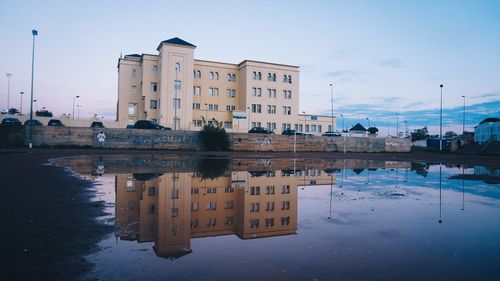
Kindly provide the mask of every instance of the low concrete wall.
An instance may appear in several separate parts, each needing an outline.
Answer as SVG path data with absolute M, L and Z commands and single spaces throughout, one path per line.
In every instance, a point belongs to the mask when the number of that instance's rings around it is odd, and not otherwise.
M 314 152 L 343 152 L 345 147 L 345 152 L 410 152 L 412 142 L 408 139 L 384 138 L 360 137 L 343 137 L 297 136 L 294 141 L 294 136 L 273 135 L 253 134 L 231 134 L 232 150 L 237 151 L 294 151 L 294 145 L 297 152 L 303 152 L 307 151 Z
M 178 150 L 203 150 L 196 131 L 169 131 L 122 129 L 113 129 L 107 128 L 102 130 L 106 133 L 105 148 L 124 149 L 155 149 Z M 297 136 L 295 143 L 296 151 L 301 152 L 340 152 L 344 151 L 344 146 L 346 152 L 409 152 L 411 147 L 411 141 L 406 139 L 356 137 L 341 137 Z M 47 127 L 33 127 L 33 146 L 64 146 L 97 147 L 97 141 L 96 136 L 100 129 L 67 127 Z M 273 151 L 290 152 L 294 151 L 294 136 L 272 135 L 237 133 L 230 133 L 231 151 Z
M 102 129 L 106 136 L 105 148 L 122 149 L 154 149 L 177 150 L 201 150 L 200 143 L 198 136 L 198 132 L 188 131 L 170 131 L 148 130 L 126 129 L 118 129 L 106 128 Z M 34 146 L 67 146 L 90 147 L 97 147 L 98 145 L 96 136 L 100 129 L 72 127 L 44 127 L 34 127 L 32 138 Z

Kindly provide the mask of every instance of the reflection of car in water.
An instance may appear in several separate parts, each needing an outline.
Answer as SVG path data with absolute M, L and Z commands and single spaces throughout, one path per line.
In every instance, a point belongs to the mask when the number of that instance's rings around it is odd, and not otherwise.
M 133 175 L 134 179 L 142 181 L 145 181 L 152 180 L 164 174 L 162 173 L 134 173 Z

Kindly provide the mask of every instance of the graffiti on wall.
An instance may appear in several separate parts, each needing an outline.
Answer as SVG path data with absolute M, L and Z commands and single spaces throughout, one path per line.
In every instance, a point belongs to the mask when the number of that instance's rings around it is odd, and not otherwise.
M 272 139 L 267 137 L 262 137 L 264 138 L 258 138 L 257 140 L 257 144 L 262 147 L 267 147 L 271 145 L 272 143 Z

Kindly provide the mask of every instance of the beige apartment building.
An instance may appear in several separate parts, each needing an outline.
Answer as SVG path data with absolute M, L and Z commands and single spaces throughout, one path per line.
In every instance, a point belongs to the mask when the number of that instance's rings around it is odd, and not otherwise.
M 330 116 L 323 116 L 299 114 L 299 67 L 297 66 L 247 60 L 237 64 L 200 60 L 193 58 L 196 46 L 176 37 L 161 42 L 158 47 L 158 54 L 131 54 L 118 59 L 118 91 L 117 120 L 122 127 L 142 119 L 149 119 L 176 130 L 200 130 L 205 122 L 210 123 L 216 121 L 223 125 L 228 132 L 246 132 L 253 127 L 265 127 L 278 133 L 285 129 L 294 129 L 298 131 L 317 134 L 327 131 L 335 131 L 335 119 Z
M 260 171 L 234 171 L 214 179 L 208 179 L 195 172 L 169 173 L 160 175 L 148 174 L 120 174 L 115 176 L 116 200 L 116 212 L 117 224 L 122 230 L 120 234 L 121 239 L 134 240 L 141 242 L 155 242 L 154 249 L 158 257 L 175 258 L 191 253 L 190 240 L 194 238 L 235 234 L 242 239 L 252 239 L 276 236 L 292 235 L 297 233 L 298 191 L 300 187 L 312 185 L 335 185 L 335 177 L 334 173 L 327 173 L 318 168 L 298 171 L 294 173 L 290 170 Z

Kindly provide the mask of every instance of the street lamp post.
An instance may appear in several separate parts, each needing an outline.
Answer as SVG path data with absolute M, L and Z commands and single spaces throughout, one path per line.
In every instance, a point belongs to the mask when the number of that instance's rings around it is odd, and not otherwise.
M 335 131 L 334 130 L 334 108 L 333 91 L 333 83 L 330 84 L 331 90 L 331 132 Z
M 10 108 L 10 79 L 12 75 L 11 73 L 5 73 L 6 76 L 8 81 L 8 85 L 7 98 L 7 112 Z
M 251 120 L 250 121 L 251 112 L 251 108 L 249 107 L 247 107 L 248 111 L 248 122 L 247 127 L 248 125 L 248 130 L 250 130 Z
M 35 28 L 32 31 L 32 69 L 31 78 L 30 105 L 30 113 L 29 134 L 29 147 L 31 150 L 32 146 L 32 127 L 33 111 L 33 97 L 34 77 L 34 65 L 35 45 L 35 36 L 38 36 L 38 32 Z
M 342 129 L 341 131 L 343 134 L 344 130 L 344 115 L 342 114 L 339 115 L 342 117 Z
M 24 92 L 21 91 L 20 94 L 20 115 L 22 115 L 23 98 Z
M 401 113 L 395 113 L 396 117 L 396 138 L 400 137 L 399 136 L 399 114 Z
M 439 140 L 440 147 L 440 151 L 442 151 L 442 94 L 443 84 L 440 84 L 440 142 Z
M 81 97 L 78 95 L 74 97 L 73 100 L 73 106 L 72 117 L 73 121 L 75 119 L 74 115 L 75 117 L 75 101 L 78 97 L 79 98 Z
M 80 108 L 83 106 L 81 105 L 77 105 L 77 117 L 78 115 L 77 120 L 81 119 L 80 118 Z
M 464 139 L 465 127 L 465 100 L 466 96 L 464 95 L 462 96 L 463 100 L 463 124 L 462 139 Z
M 305 111 L 301 112 L 304 114 L 304 136 L 305 138 L 306 128 L 306 122 L 307 118 L 306 120 L 307 115 L 306 117 L 306 112 Z

